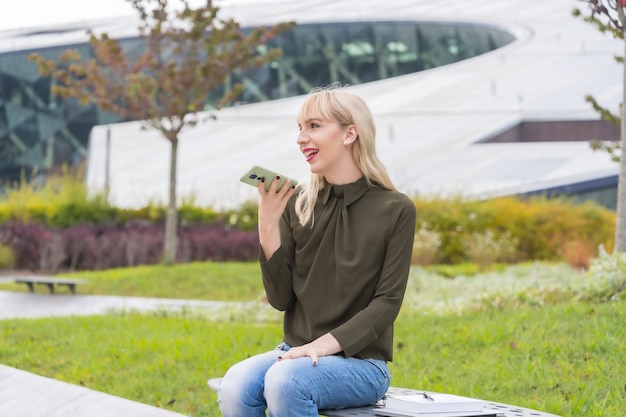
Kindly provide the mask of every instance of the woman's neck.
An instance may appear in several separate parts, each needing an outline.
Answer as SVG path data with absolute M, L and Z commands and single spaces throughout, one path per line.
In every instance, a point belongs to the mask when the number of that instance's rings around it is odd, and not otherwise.
M 325 180 L 330 184 L 335 185 L 342 185 L 349 184 L 355 182 L 360 179 L 363 175 L 362 171 L 354 164 L 354 166 L 348 167 L 343 167 L 335 173 L 329 173 L 328 175 L 324 175 Z

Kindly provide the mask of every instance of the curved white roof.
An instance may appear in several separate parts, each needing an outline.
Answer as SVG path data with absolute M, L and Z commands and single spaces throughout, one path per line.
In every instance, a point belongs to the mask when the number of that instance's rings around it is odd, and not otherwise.
M 519 40 L 503 48 L 459 63 L 385 80 L 349 87 L 368 102 L 374 114 L 378 129 L 378 151 L 398 188 L 410 194 L 457 194 L 484 196 L 523 192 L 618 174 L 618 167 L 606 154 L 592 151 L 586 142 L 504 143 L 481 144 L 477 142 L 525 121 L 558 120 L 598 120 L 598 116 L 583 99 L 590 93 L 606 107 L 617 110 L 622 95 L 622 68 L 613 58 L 623 50 L 621 43 L 571 15 L 572 8 L 585 5 L 575 0 L 487 0 L 434 2 L 430 0 L 396 0 L 389 2 L 374 0 L 271 2 L 222 9 L 247 25 L 292 20 L 299 22 L 398 20 L 436 20 L 482 22 L 499 25 L 514 33 Z M 303 96 L 229 108 L 218 112 L 218 121 L 208 121 L 182 134 L 179 150 L 178 192 L 181 198 L 194 198 L 196 203 L 222 209 L 255 197 L 255 189 L 239 182 L 239 177 L 253 164 L 271 168 L 304 182 L 308 179 L 308 166 L 295 144 L 297 133 L 295 117 Z M 155 131 L 142 131 L 138 122 L 111 125 L 109 182 L 112 202 L 121 206 L 141 206 L 152 201 L 166 202 L 168 189 L 169 143 Z M 95 189 L 103 189 L 106 181 L 106 126 L 98 126 L 92 132 L 88 164 L 87 183 Z

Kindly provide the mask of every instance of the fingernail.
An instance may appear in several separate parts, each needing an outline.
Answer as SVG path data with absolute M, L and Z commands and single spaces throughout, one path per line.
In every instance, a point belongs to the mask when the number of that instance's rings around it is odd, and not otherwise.
M 280 175 L 277 175 L 276 178 L 277 180 L 280 179 Z
M 314 361 L 313 364 L 313 366 L 317 366 L 317 361 Z
M 291 188 L 294 189 L 296 188 L 295 185 L 292 185 Z
M 264 182 L 264 177 L 261 177 L 260 180 L 263 184 Z

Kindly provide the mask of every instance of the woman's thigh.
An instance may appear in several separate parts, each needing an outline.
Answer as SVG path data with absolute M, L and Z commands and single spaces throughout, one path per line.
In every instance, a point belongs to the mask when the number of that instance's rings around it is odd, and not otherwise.
M 306 357 L 302 358 L 282 360 L 272 365 L 267 371 L 265 378 L 265 395 L 270 411 L 277 402 L 290 401 L 290 398 L 307 398 L 317 405 L 318 409 L 346 408 L 373 404 L 385 395 L 390 383 L 390 374 L 384 361 L 347 358 L 340 356 L 319 357 L 317 366 L 313 366 L 310 358 Z

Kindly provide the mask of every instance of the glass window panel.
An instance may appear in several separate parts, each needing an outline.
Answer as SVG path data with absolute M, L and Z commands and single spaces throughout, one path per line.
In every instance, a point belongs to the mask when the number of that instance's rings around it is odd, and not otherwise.
M 425 68 L 432 68 L 452 63 L 457 61 L 458 45 L 458 41 L 454 25 L 432 24 L 423 24 L 419 27 L 422 55 L 425 64 Z

